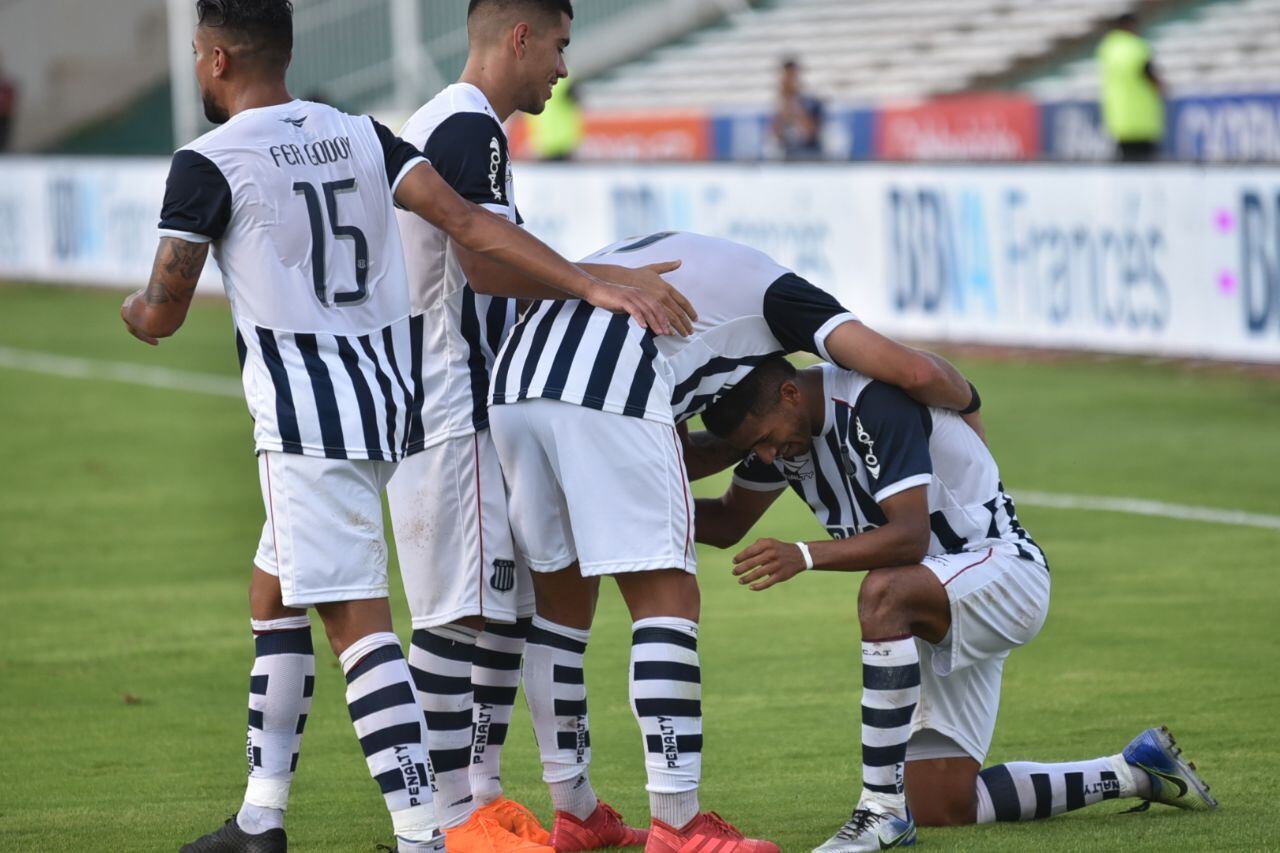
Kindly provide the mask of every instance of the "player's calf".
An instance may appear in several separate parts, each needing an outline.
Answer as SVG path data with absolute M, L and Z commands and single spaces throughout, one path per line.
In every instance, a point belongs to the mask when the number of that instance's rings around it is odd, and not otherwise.
M 951 757 L 922 760 L 908 760 L 905 769 L 905 788 L 907 801 L 917 825 L 936 827 L 969 825 L 975 823 L 977 811 L 976 780 L 981 765 L 970 757 Z

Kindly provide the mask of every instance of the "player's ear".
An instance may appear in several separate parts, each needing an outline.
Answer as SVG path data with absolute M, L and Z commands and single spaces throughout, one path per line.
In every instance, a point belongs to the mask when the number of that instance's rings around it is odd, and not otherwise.
M 801 401 L 801 392 L 796 382 L 791 379 L 786 379 L 780 387 L 780 395 L 782 400 L 787 403 L 793 405 L 798 405 Z
M 523 59 L 528 46 L 528 42 L 530 37 L 530 25 L 526 22 L 519 22 L 514 27 L 512 33 L 512 44 L 517 59 Z
M 211 65 L 212 71 L 214 77 L 222 77 L 225 75 L 229 59 L 229 55 L 222 46 L 214 46 L 212 49 L 212 61 Z

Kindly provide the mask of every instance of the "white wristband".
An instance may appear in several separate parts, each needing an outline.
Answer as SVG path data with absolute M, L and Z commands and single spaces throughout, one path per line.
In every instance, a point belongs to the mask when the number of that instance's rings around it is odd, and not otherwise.
M 814 562 L 808 544 L 802 541 L 799 541 L 795 543 L 800 551 L 803 558 L 806 570 L 810 570 L 814 568 Z

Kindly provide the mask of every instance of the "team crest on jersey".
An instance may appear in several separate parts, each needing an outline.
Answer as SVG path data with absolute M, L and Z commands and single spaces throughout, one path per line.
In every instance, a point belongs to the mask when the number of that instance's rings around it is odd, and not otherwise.
M 783 474 L 790 481 L 801 481 L 814 479 L 816 472 L 814 462 L 811 453 L 804 456 L 792 458 L 779 458 Z
M 282 122 L 290 124 L 297 128 L 301 128 L 306 120 L 306 116 L 302 116 L 300 117 L 286 117 L 281 119 Z
M 493 572 L 490 579 L 490 586 L 495 590 L 501 592 L 507 592 L 514 588 L 515 560 L 501 559 L 493 559 Z

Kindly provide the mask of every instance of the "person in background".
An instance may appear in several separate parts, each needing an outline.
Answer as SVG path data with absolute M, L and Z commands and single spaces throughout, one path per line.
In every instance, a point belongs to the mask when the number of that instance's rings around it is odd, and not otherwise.
M 772 133 L 780 146 L 785 160 L 801 160 L 818 159 L 822 156 L 821 133 L 823 118 L 823 105 L 819 99 L 802 91 L 800 84 L 800 69 L 797 61 L 789 58 L 782 63 L 778 108 L 772 123 Z
M 0 57 L 0 154 L 8 150 L 13 120 L 16 111 L 17 93 L 16 83 L 6 75 L 4 71 L 2 57 Z
M 1107 130 L 1117 144 L 1117 158 L 1123 162 L 1149 162 L 1158 158 L 1162 138 L 1164 134 L 1164 87 L 1154 68 L 1150 44 L 1138 33 L 1138 18 L 1132 14 L 1124 14 L 1115 19 L 1109 31 L 1099 44 L 1097 55 L 1101 85 L 1101 102 L 1103 118 Z
M 541 114 L 528 116 L 527 123 L 531 147 L 541 161 L 565 161 L 573 159 L 584 135 L 582 110 L 577 98 L 576 86 L 567 78 L 553 87 L 552 93 Z

